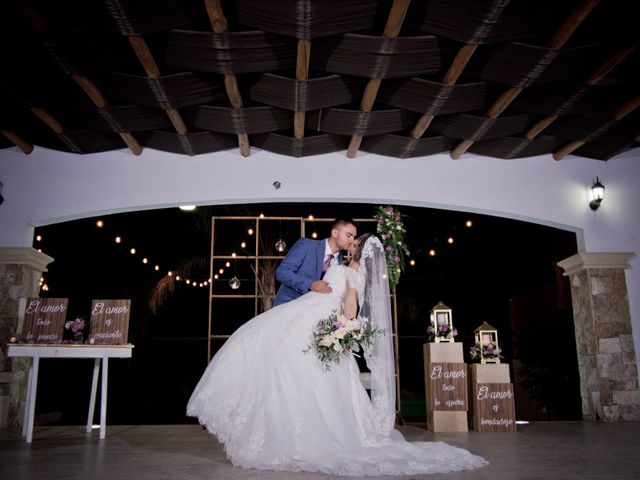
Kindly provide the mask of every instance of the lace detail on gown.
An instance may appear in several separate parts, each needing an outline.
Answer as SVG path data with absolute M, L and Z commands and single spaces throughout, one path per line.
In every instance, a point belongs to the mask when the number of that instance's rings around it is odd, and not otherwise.
M 393 428 L 385 434 L 377 424 L 377 412 L 359 378 L 359 368 L 353 357 L 345 357 L 327 373 L 315 355 L 302 353 L 312 338 L 312 329 L 320 319 L 339 309 L 348 284 L 362 275 L 352 275 L 345 266 L 331 266 L 324 277 L 333 287 L 332 295 L 310 292 L 295 300 L 273 308 L 242 325 L 225 343 L 211 361 L 189 400 L 186 414 L 196 417 L 223 444 L 228 458 L 236 466 L 266 470 L 322 472 L 327 474 L 353 476 L 436 473 L 475 468 L 486 464 L 485 460 L 466 451 L 443 443 L 408 442 Z

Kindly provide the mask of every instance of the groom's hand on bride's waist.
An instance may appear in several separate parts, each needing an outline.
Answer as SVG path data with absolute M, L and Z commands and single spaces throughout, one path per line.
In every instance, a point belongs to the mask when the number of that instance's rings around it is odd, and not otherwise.
M 309 289 L 311 291 L 317 292 L 320 293 L 331 293 L 332 289 L 328 282 L 321 280 L 315 280 L 311 285 Z

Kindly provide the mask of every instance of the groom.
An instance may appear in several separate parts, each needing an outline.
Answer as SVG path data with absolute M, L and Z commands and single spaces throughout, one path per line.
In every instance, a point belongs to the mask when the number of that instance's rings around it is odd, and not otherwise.
M 357 232 L 354 221 L 349 219 L 336 219 L 332 225 L 330 237 L 323 240 L 314 240 L 302 237 L 296 242 L 276 270 L 276 278 L 281 284 L 273 304 L 274 307 L 294 299 L 310 291 L 325 293 L 330 293 L 332 290 L 329 284 L 321 279 L 325 271 L 335 262 L 342 264 L 344 260 L 341 251 L 346 249 L 354 242 Z

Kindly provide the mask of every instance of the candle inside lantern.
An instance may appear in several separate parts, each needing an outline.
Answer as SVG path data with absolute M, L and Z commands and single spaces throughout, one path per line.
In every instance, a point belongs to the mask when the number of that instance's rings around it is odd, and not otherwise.
M 489 334 L 482 334 L 482 344 L 486 346 L 487 345 L 491 344 L 491 335 Z
M 438 326 L 442 326 L 442 325 L 446 324 L 446 314 L 444 313 L 438 313 L 436 314 L 437 322 Z

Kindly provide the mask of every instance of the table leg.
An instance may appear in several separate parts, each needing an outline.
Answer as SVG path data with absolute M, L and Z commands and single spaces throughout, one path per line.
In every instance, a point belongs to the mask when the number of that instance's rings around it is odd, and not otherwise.
M 28 409 L 28 413 L 26 441 L 28 443 L 32 443 L 35 413 L 35 408 L 39 362 L 39 357 L 33 357 L 32 371 L 30 373 L 30 377 L 29 381 L 30 387 L 28 388 L 29 392 L 29 396 L 27 400 L 29 405 Z
M 87 420 L 86 432 L 91 434 L 92 428 L 95 409 L 95 404 L 97 389 L 97 385 L 99 376 L 100 364 L 100 358 L 94 358 L 94 368 L 93 372 L 91 392 L 90 397 L 89 410 Z
M 103 439 L 106 437 L 106 425 L 107 403 L 107 395 L 108 373 L 108 358 L 104 357 L 102 360 L 102 372 L 101 395 L 101 402 L 100 425 L 100 438 Z
M 30 399 L 31 393 L 33 374 L 33 362 L 34 360 L 32 356 L 29 360 L 29 366 L 27 382 L 27 389 L 24 410 L 23 419 L 22 438 L 27 436 L 29 413 Z

